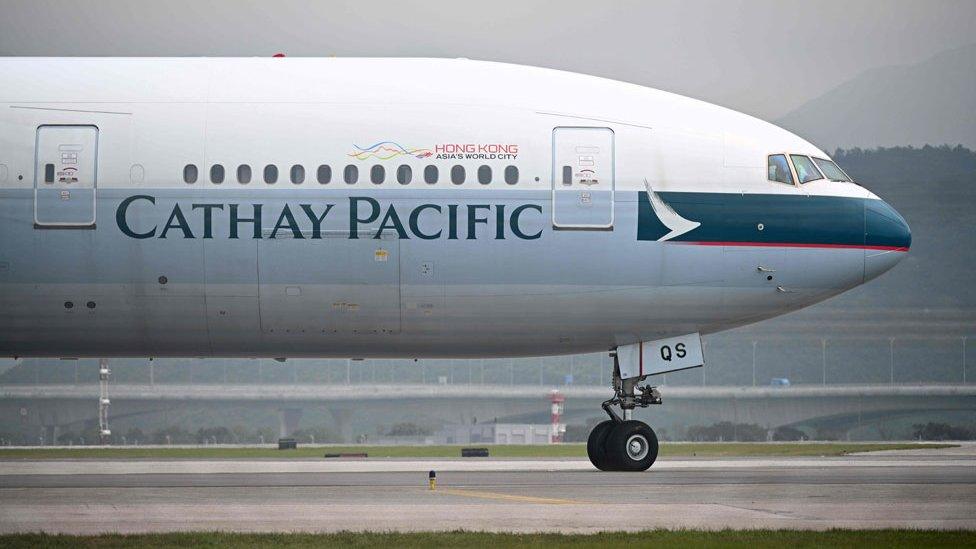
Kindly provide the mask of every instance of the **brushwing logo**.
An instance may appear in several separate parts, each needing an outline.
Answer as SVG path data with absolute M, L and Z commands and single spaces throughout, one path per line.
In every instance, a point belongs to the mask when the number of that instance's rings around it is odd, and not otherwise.
M 364 147 L 354 144 L 356 150 L 347 155 L 360 160 L 374 159 L 381 160 L 387 160 L 406 155 L 421 159 L 432 156 L 433 152 L 429 149 L 421 148 L 407 148 L 393 141 L 382 141 L 369 146 L 370 147 Z
M 700 222 L 686 219 L 676 212 L 673 207 L 666 203 L 660 196 L 651 186 L 647 179 L 644 179 L 644 183 L 650 205 L 653 212 L 657 219 L 664 228 L 665 233 L 655 238 L 641 238 L 640 233 L 638 240 L 649 239 L 653 239 L 659 241 L 668 241 L 691 231 L 701 226 Z M 639 219 L 639 234 L 641 231 L 641 225 Z

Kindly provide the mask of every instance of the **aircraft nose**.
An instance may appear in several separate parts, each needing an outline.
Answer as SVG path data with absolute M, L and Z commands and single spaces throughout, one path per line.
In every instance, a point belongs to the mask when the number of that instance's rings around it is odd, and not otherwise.
M 885 202 L 879 199 L 868 199 L 865 203 L 865 253 L 864 278 L 865 282 L 879 276 L 892 268 L 906 256 L 911 244 L 911 230 L 905 219 L 895 209 Z

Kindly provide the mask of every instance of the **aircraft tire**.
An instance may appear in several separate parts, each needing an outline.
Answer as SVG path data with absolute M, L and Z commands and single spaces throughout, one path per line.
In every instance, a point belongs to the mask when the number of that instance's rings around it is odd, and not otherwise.
M 609 467 L 609 462 L 606 451 L 606 442 L 609 434 L 615 423 L 609 419 L 596 425 L 591 431 L 588 437 L 587 446 L 587 451 L 588 457 L 592 464 L 600 470 L 605 471 L 611 470 Z
M 659 448 L 658 440 L 653 430 L 646 424 L 640 421 L 630 420 L 618 423 L 609 431 L 605 441 L 605 450 L 609 463 L 609 469 L 617 471 L 646 471 L 656 460 Z

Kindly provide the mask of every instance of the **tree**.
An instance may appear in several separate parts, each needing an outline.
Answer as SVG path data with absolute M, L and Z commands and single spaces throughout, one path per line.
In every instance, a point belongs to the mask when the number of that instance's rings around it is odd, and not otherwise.
M 732 441 L 755 442 L 766 440 L 766 430 L 758 425 L 754 424 L 749 424 L 735 423 L 724 421 L 708 426 L 692 426 L 688 428 L 688 439 L 694 441 Z
M 775 429 L 772 437 L 774 441 L 798 441 L 807 440 L 807 436 L 802 430 L 789 426 L 782 426 Z
M 431 428 L 408 422 L 394 424 L 386 434 L 390 436 L 424 436 L 432 434 L 433 430 Z
M 137 427 L 135 427 L 128 430 L 125 435 L 126 439 L 129 444 L 147 443 L 147 437 L 141 429 Z
M 929 422 L 925 424 L 919 424 L 913 425 L 914 430 L 913 437 L 922 440 L 973 440 L 976 436 L 974 430 L 958 426 L 954 426 L 944 423 Z
M 319 426 L 296 430 L 292 437 L 300 441 L 312 443 L 326 443 L 339 442 L 340 438 L 338 434 L 327 425 L 317 425 Z

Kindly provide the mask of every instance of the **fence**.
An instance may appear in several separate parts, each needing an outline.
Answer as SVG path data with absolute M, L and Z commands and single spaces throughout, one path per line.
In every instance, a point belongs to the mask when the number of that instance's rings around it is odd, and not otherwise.
M 829 338 L 804 337 L 752 338 L 715 336 L 704 339 L 707 367 L 666 375 L 659 382 L 670 385 L 767 385 L 775 378 L 788 379 L 791 384 L 909 383 L 971 383 L 975 374 L 968 371 L 967 354 L 972 355 L 973 337 L 914 337 L 908 335 L 887 337 Z M 113 383 L 314 383 L 333 384 L 396 383 L 537 385 L 541 386 L 580 385 L 605 385 L 609 382 L 611 361 L 605 353 L 539 358 L 451 360 L 326 360 L 296 359 L 281 363 L 273 360 L 183 359 L 112 359 Z M 27 359 L 0 375 L 0 384 L 21 383 L 97 383 L 98 365 L 96 360 Z

